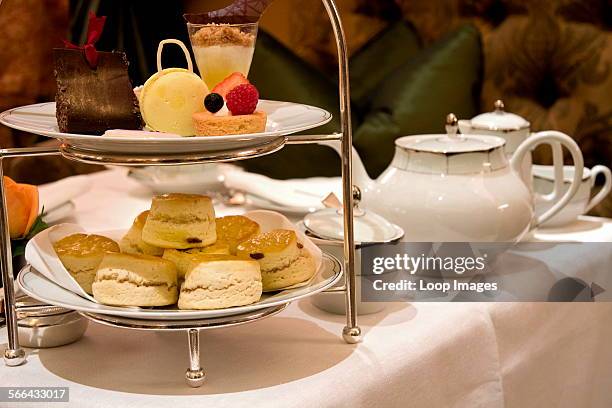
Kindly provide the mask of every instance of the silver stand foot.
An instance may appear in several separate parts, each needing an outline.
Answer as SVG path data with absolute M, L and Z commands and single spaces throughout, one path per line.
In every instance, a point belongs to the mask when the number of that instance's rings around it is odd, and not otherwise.
M 189 354 L 190 360 L 190 368 L 186 371 L 185 376 L 186 382 L 190 387 L 197 388 L 203 385 L 205 380 L 205 371 L 200 367 L 199 344 L 199 331 L 196 329 L 189 329 L 188 332 Z
M 18 366 L 26 362 L 26 355 L 24 350 L 20 348 L 12 350 L 7 348 L 4 352 L 4 361 L 7 366 Z
M 361 330 L 359 327 L 355 326 L 356 327 L 351 327 L 345 326 L 342 333 L 343 338 L 346 343 L 351 344 L 355 344 L 361 342 L 362 336 Z

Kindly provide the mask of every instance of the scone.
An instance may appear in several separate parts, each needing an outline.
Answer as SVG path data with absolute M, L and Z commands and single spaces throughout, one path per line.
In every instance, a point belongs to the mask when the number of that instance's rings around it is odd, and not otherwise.
M 136 217 L 131 227 L 126 234 L 120 241 L 119 245 L 122 253 L 143 254 L 157 256 L 162 256 L 164 252 L 164 249 L 147 243 L 142 240 L 142 231 L 150 211 L 144 211 Z
M 210 255 L 230 255 L 230 249 L 228 245 L 217 241 L 215 244 L 205 247 L 182 250 L 172 249 L 166 249 L 163 254 L 163 258 L 174 263 L 177 269 L 179 279 L 183 279 L 186 273 L 191 260 L 198 256 L 203 254 Z
M 194 128 L 196 136 L 220 136 L 225 135 L 248 134 L 264 132 L 266 127 L 267 117 L 266 113 L 262 111 L 256 111 L 251 114 L 245 115 L 216 115 L 207 111 L 203 111 L 192 114 Z
M 154 197 L 152 203 L 150 211 L 142 231 L 142 240 L 148 244 L 163 248 L 185 249 L 210 245 L 216 242 L 215 215 L 212 200 L 208 197 L 203 195 L 174 193 Z
M 201 310 L 225 308 L 229 307 L 247 305 L 258 301 L 262 293 L 262 281 L 259 264 L 252 260 L 246 260 L 228 255 L 200 255 L 192 260 L 180 293 L 178 304 L 179 309 L 197 309 Z
M 216 219 L 216 226 L 217 242 L 229 244 L 231 254 L 236 254 L 236 247 L 242 242 L 260 233 L 260 227 L 258 223 L 244 216 L 224 216 Z
M 237 250 L 237 257 L 255 259 L 260 265 L 262 277 L 263 291 L 279 290 L 308 280 L 315 274 L 315 263 L 311 255 L 298 240 L 295 231 L 290 230 L 276 229 L 256 236 L 238 245 Z
M 176 303 L 178 298 L 177 279 L 177 273 L 175 265 L 171 262 L 160 258 L 147 255 L 121 254 L 107 254 L 103 259 L 98 268 L 95 280 L 92 286 L 94 299 L 104 304 L 118 306 L 164 306 Z
M 95 278 L 97 268 L 106 254 L 119 252 L 119 245 L 111 239 L 100 235 L 91 235 L 76 233 L 65 237 L 54 243 L 54 248 L 60 260 L 64 266 L 82 288 L 88 293 L 92 294 L 92 284 Z

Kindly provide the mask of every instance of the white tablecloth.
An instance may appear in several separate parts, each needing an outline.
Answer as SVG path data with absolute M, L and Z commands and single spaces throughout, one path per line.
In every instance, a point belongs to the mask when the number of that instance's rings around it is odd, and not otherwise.
M 199 389 L 188 388 L 182 380 L 188 361 L 185 333 L 136 332 L 91 324 L 83 339 L 74 344 L 53 349 L 28 350 L 28 363 L 16 368 L 0 367 L 0 386 L 70 386 L 70 404 L 55 403 L 50 406 L 99 407 L 390 407 L 612 407 L 612 349 L 609 344 L 612 333 L 612 304 L 451 303 L 388 304 L 382 313 L 361 317 L 359 323 L 366 334 L 360 345 L 346 345 L 339 336 L 344 323 L 344 317 L 322 312 L 303 299 L 276 316 L 250 325 L 204 332 L 201 336 L 202 361 L 208 376 L 207 383 Z M 129 226 L 132 217 L 149 205 L 150 192 L 124 177 L 123 169 L 91 175 L 95 188 L 76 200 L 75 221 L 92 231 Z M 591 227 L 572 232 L 585 240 L 612 241 L 612 221 L 584 218 Z M 537 239 L 554 239 L 553 234 L 538 232 Z M 42 407 L 40 403 L 21 403 L 17 406 Z M 4 328 L 0 333 L 0 344 L 7 342 Z M 236 209 L 220 209 L 219 213 L 242 212 Z

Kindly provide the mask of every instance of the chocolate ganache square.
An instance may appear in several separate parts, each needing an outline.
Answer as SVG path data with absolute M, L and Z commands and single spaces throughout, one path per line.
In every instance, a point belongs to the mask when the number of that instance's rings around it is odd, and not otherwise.
M 95 69 L 90 67 L 82 50 L 76 49 L 58 48 L 53 50 L 55 67 L 54 72 L 57 84 L 56 103 L 56 114 L 59 130 L 65 133 L 101 134 L 110 129 L 142 129 L 142 120 L 138 102 L 128 75 L 128 62 L 124 52 L 98 52 L 98 63 Z

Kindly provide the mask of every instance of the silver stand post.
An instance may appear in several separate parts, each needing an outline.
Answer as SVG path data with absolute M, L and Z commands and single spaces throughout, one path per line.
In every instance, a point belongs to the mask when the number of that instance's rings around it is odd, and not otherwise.
M 6 321 L 8 336 L 8 346 L 4 352 L 4 361 L 7 366 L 17 366 L 23 364 L 26 360 L 26 356 L 24 350 L 20 348 L 18 336 L 18 327 L 15 306 L 15 297 L 10 236 L 8 216 L 2 165 L 4 158 L 16 157 L 37 156 L 58 155 L 60 151 L 55 147 L 35 147 L 31 148 L 18 148 L 0 149 L 0 259 L 0 271 L 2 275 L 4 294 L 4 306 L 6 317 Z
M 190 368 L 186 372 L 185 377 L 187 384 L 191 387 L 196 388 L 202 386 L 205 380 L 205 373 L 201 367 L 200 363 L 199 330 L 195 329 L 188 329 L 188 336 L 189 354 L 190 362 Z
M 351 344 L 361 341 L 361 330 L 357 325 L 356 311 L 355 252 L 353 214 L 352 177 L 352 132 L 350 102 L 349 69 L 348 64 L 348 54 L 345 35 L 337 7 L 333 0 L 322 0 L 331 22 L 337 45 L 339 71 L 340 117 L 341 122 L 342 142 L 341 150 L 342 156 L 343 209 L 344 219 L 344 263 L 346 295 L 346 314 L 347 322 L 342 334 L 345 341 Z
M 11 245 L 10 238 L 7 205 L 2 164 L 3 164 L 2 155 L 0 154 L 0 214 L 0 265 L 2 276 L 4 292 L 4 308 L 6 316 L 6 323 L 8 335 L 8 346 L 4 351 L 4 361 L 7 366 L 17 366 L 23 364 L 26 360 L 25 350 L 21 349 L 19 344 L 17 320 L 15 306 L 15 298 L 13 274 Z

